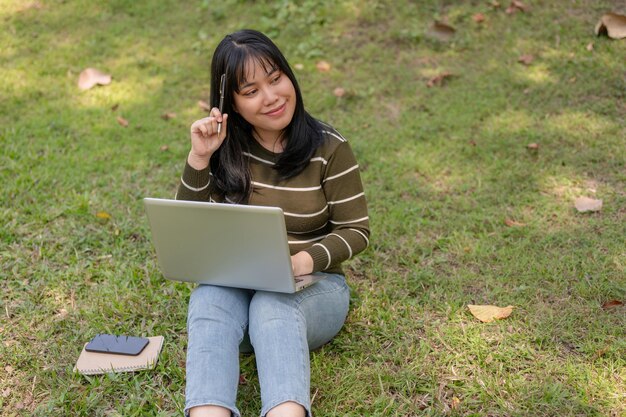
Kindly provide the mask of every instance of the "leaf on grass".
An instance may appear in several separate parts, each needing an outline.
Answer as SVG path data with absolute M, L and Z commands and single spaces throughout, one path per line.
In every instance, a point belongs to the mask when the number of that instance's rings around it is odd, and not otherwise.
M 346 92 L 344 88 L 338 87 L 334 89 L 333 94 L 337 97 L 342 97 L 344 96 Z
M 167 112 L 161 115 L 161 117 L 162 119 L 167 121 L 168 120 L 176 117 L 176 113 L 171 112 Z
M 160 147 L 160 151 L 164 152 L 169 150 L 169 146 L 167 145 L 163 145 Z
M 581 213 L 590 211 L 594 212 L 602 210 L 603 200 L 594 199 L 586 197 L 580 197 L 575 200 L 574 204 L 576 209 Z
M 481 23 L 485 21 L 485 17 L 483 13 L 477 13 L 472 16 L 473 21 L 477 23 Z
M 539 144 L 535 143 L 531 143 L 527 145 L 527 149 L 532 150 L 538 150 L 539 148 Z
M 115 112 L 119 107 L 119 103 L 114 104 L 111 108 L 111 111 Z
M 614 13 L 608 13 L 603 15 L 595 27 L 595 34 L 598 36 L 605 34 L 610 38 L 615 39 L 619 39 L 626 38 L 626 16 Z
M 594 46 L 593 42 L 591 42 L 586 46 L 586 50 L 590 52 L 593 51 L 594 47 Z
M 317 62 L 316 67 L 320 72 L 329 72 L 331 69 L 331 64 L 328 62 L 324 60 L 322 60 Z
M 300 63 L 296 63 L 294 66 L 295 69 L 298 70 L 302 70 L 304 69 L 304 65 Z
M 442 86 L 447 79 L 452 78 L 453 74 L 449 72 L 444 72 L 430 79 L 426 84 L 428 88 L 435 86 Z
M 481 321 L 486 323 L 491 322 L 497 319 L 502 319 L 506 318 L 510 316 L 512 312 L 514 307 L 510 305 L 506 307 L 499 307 L 491 305 L 467 305 L 472 315 Z
M 118 124 L 122 126 L 123 127 L 128 127 L 129 123 L 126 119 L 120 116 L 118 116 L 117 119 Z
M 524 54 L 518 58 L 518 62 L 528 66 L 529 65 L 534 61 L 534 56 L 530 54 Z
M 524 12 L 528 11 L 528 6 L 527 6 L 520 1 L 516 0 L 513 0 L 506 10 L 505 12 L 508 14 L 513 14 L 519 11 Z
M 202 100 L 199 100 L 197 103 L 200 108 L 204 111 L 209 112 L 211 111 L 211 106 L 206 102 Z
M 458 408 L 460 405 L 461 401 L 458 397 L 454 396 L 453 396 L 450 407 L 454 410 Z
M 109 213 L 102 211 L 96 213 L 96 217 L 102 219 L 110 219 L 111 217 L 111 215 Z
M 507 218 L 506 218 L 504 222 L 508 227 L 522 227 L 527 225 L 524 223 L 518 222 L 514 220 Z
M 7 398 L 11 393 L 11 388 L 7 388 L 2 391 L 2 396 L 3 398 Z
M 428 30 L 427 34 L 434 38 L 435 38 L 441 41 L 447 41 L 451 40 L 454 35 L 456 31 L 453 27 L 445 23 L 438 21 L 434 21 Z
M 609 309 L 621 306 L 624 304 L 622 301 L 616 300 L 612 300 L 605 302 L 602 306 L 602 308 L 606 310 Z
M 78 83 L 78 87 L 82 90 L 86 90 L 90 89 L 96 85 L 107 85 L 111 83 L 111 75 L 103 73 L 97 69 L 93 68 L 87 68 L 80 73 Z

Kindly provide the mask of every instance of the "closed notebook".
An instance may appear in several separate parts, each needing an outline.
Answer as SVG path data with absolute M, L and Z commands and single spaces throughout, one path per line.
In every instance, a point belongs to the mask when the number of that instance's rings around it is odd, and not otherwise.
M 131 372 L 147 369 L 155 368 L 164 340 L 163 336 L 155 336 L 153 337 L 148 337 L 149 343 L 139 355 L 135 356 L 93 352 L 89 352 L 83 349 L 73 370 L 85 375 L 92 375 L 108 373 Z

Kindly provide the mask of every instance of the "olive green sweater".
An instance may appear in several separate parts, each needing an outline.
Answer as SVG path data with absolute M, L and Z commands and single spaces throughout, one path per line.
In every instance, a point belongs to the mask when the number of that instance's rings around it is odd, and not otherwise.
M 268 151 L 255 141 L 251 142 L 249 152 L 243 153 L 248 157 L 252 182 L 252 191 L 248 203 L 254 205 L 280 207 L 284 212 L 290 250 L 292 255 L 303 250 L 307 251 L 314 261 L 314 272 L 321 271 L 343 273 L 340 264 L 365 249 L 369 243 L 369 217 L 358 165 L 348 142 L 338 132 L 328 125 L 324 125 L 324 142 L 316 151 L 307 167 L 297 176 L 286 180 L 280 179 L 273 166 L 279 155 Z M 186 163 L 177 194 L 175 199 L 202 201 L 225 202 L 220 191 L 214 185 L 210 168 L 198 171 Z

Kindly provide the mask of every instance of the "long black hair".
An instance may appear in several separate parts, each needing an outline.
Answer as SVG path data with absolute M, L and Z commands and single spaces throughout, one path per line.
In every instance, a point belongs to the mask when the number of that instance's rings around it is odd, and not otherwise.
M 234 108 L 234 94 L 238 93 L 246 75 L 247 66 L 257 61 L 265 70 L 276 68 L 289 78 L 294 86 L 296 99 L 295 111 L 291 121 L 284 131 L 284 149 L 274 166 L 281 178 L 286 179 L 296 176 L 304 170 L 313 154 L 323 140 L 321 124 L 305 111 L 301 92 L 294 74 L 284 56 L 275 44 L 265 35 L 257 31 L 245 29 L 228 35 L 218 44 L 213 56 L 211 66 L 211 107 L 219 106 L 219 87 L 221 75 L 226 73 L 226 82 L 223 112 L 228 114 L 227 137 L 218 150 L 212 155 L 210 163 L 213 176 L 217 186 L 230 201 L 239 203 L 246 202 L 251 191 L 251 177 L 247 158 L 243 153 L 249 150 L 250 141 L 254 140 L 252 135 L 253 127 Z

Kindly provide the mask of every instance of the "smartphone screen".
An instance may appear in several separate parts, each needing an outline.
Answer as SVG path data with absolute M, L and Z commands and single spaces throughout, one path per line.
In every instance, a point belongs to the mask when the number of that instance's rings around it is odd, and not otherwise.
M 86 351 L 94 352 L 115 354 L 136 356 L 146 347 L 149 342 L 149 339 L 141 337 L 125 336 L 121 335 L 119 336 L 107 334 L 98 334 L 89 342 L 85 348 Z

